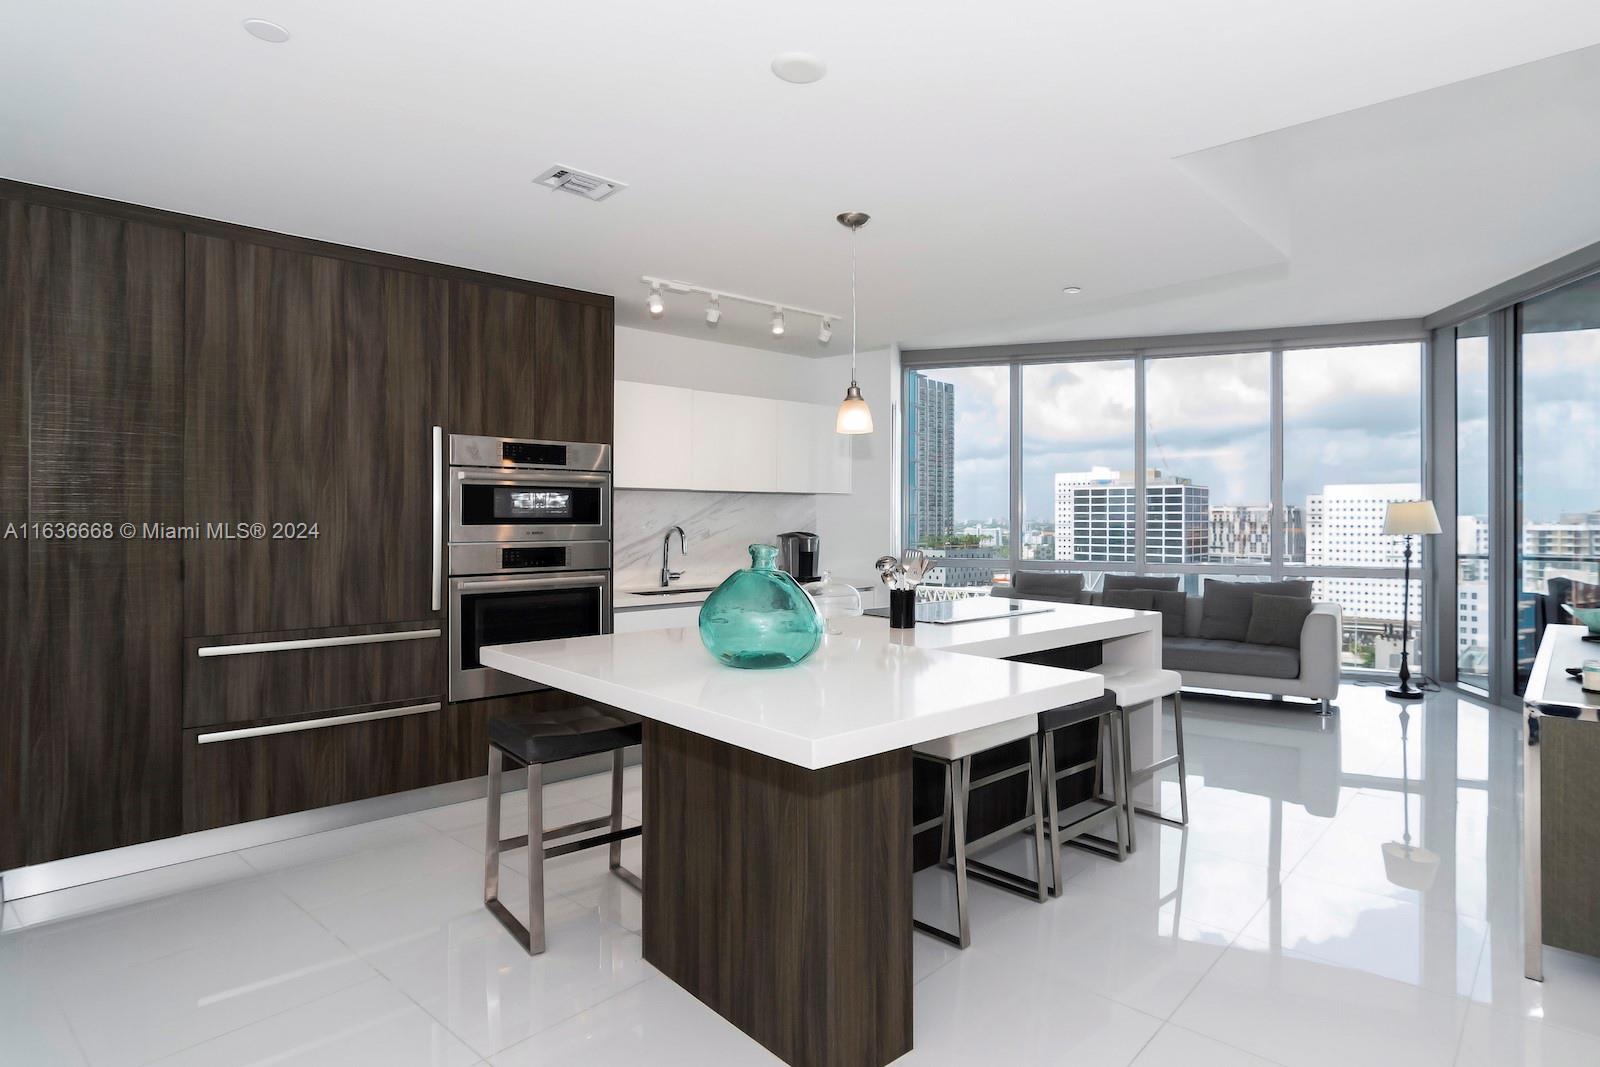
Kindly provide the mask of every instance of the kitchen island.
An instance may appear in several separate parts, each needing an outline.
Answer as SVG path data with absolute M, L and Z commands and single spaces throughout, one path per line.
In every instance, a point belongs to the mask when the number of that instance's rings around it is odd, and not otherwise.
M 847 619 L 806 663 L 781 671 L 742 671 L 721 666 L 705 651 L 694 629 L 671 629 L 491 647 L 481 651 L 485 665 L 644 717 L 644 955 L 649 962 L 789 1064 L 886 1064 L 912 1048 L 912 745 L 1092 698 L 1104 690 L 1098 674 L 1013 660 L 1093 644 L 1107 665 L 1160 666 L 1160 615 L 1119 609 L 1011 601 L 1044 611 L 1003 618 L 893 630 L 880 618 Z

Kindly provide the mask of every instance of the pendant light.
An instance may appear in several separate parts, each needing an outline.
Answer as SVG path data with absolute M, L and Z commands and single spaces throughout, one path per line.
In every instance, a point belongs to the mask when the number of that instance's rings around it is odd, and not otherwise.
M 850 212 L 837 215 L 837 221 L 851 231 L 851 307 L 852 347 L 851 380 L 836 417 L 836 433 L 850 435 L 869 434 L 873 432 L 873 422 L 870 409 L 863 397 L 856 379 L 857 347 L 856 250 L 856 232 L 870 220 L 866 213 Z

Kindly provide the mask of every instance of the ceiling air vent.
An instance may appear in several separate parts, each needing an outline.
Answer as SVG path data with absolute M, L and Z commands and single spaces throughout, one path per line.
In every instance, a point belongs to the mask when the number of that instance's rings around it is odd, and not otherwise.
M 565 191 L 592 201 L 601 201 L 627 186 L 622 183 L 567 167 L 556 166 L 549 169 L 535 179 L 537 183 L 554 190 Z

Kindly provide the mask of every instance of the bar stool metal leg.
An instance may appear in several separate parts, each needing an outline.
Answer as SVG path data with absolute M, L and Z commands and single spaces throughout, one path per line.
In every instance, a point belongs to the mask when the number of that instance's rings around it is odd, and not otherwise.
M 1056 776 L 1055 736 L 1053 732 L 1044 735 L 1042 758 L 1042 783 L 1045 796 L 1044 810 L 1047 814 L 1049 859 L 1049 892 L 1051 896 L 1060 897 L 1062 884 L 1060 860 L 1061 841 L 1059 837 L 1058 796 Z
M 1132 746 L 1131 742 L 1130 709 L 1119 706 L 1118 711 L 1120 739 L 1120 757 L 1117 761 L 1122 781 L 1123 807 L 1125 815 L 1128 853 L 1134 853 L 1137 847 L 1134 815 L 1135 811 L 1134 784 L 1131 757 Z
M 1029 736 L 1029 757 L 1030 761 L 1029 776 L 1030 803 L 1034 816 L 1035 859 L 1037 888 L 1036 897 L 1039 902 L 1044 902 L 1050 889 L 1056 884 L 1052 881 L 1048 885 L 1045 863 L 1044 799 L 1040 793 L 1042 773 L 1041 768 L 1039 739 L 1036 733 Z M 1050 822 L 1056 821 L 1052 807 Z
M 545 952 L 544 864 L 545 860 L 542 789 L 542 765 L 532 764 L 527 767 L 526 801 L 528 830 L 527 839 L 528 863 L 528 953 L 535 955 Z
M 1173 692 L 1173 703 L 1178 777 L 1180 796 L 1180 825 L 1187 826 L 1189 819 L 1189 810 L 1187 800 L 1187 778 L 1184 745 L 1181 692 Z
M 971 757 L 964 757 L 951 770 L 953 791 L 952 800 L 952 833 L 956 867 L 956 892 L 959 936 L 957 943 L 964 950 L 970 943 L 970 932 L 968 914 L 968 889 L 966 843 L 966 822 L 968 791 L 970 780 Z
M 1124 773 L 1126 756 L 1122 739 L 1124 735 L 1121 724 L 1112 723 L 1107 730 L 1110 748 L 1112 802 L 1114 807 L 1117 838 L 1116 845 L 1116 859 L 1121 863 L 1132 850 L 1132 821 L 1129 811 L 1129 793 Z M 1120 708 L 1113 713 L 1118 720 L 1125 717 Z

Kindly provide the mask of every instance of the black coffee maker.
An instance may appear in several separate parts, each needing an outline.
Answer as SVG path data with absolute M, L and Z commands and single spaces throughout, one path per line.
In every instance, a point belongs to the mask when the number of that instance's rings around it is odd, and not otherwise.
M 792 531 L 778 534 L 778 567 L 802 584 L 820 579 L 819 559 L 819 537 L 813 532 Z

